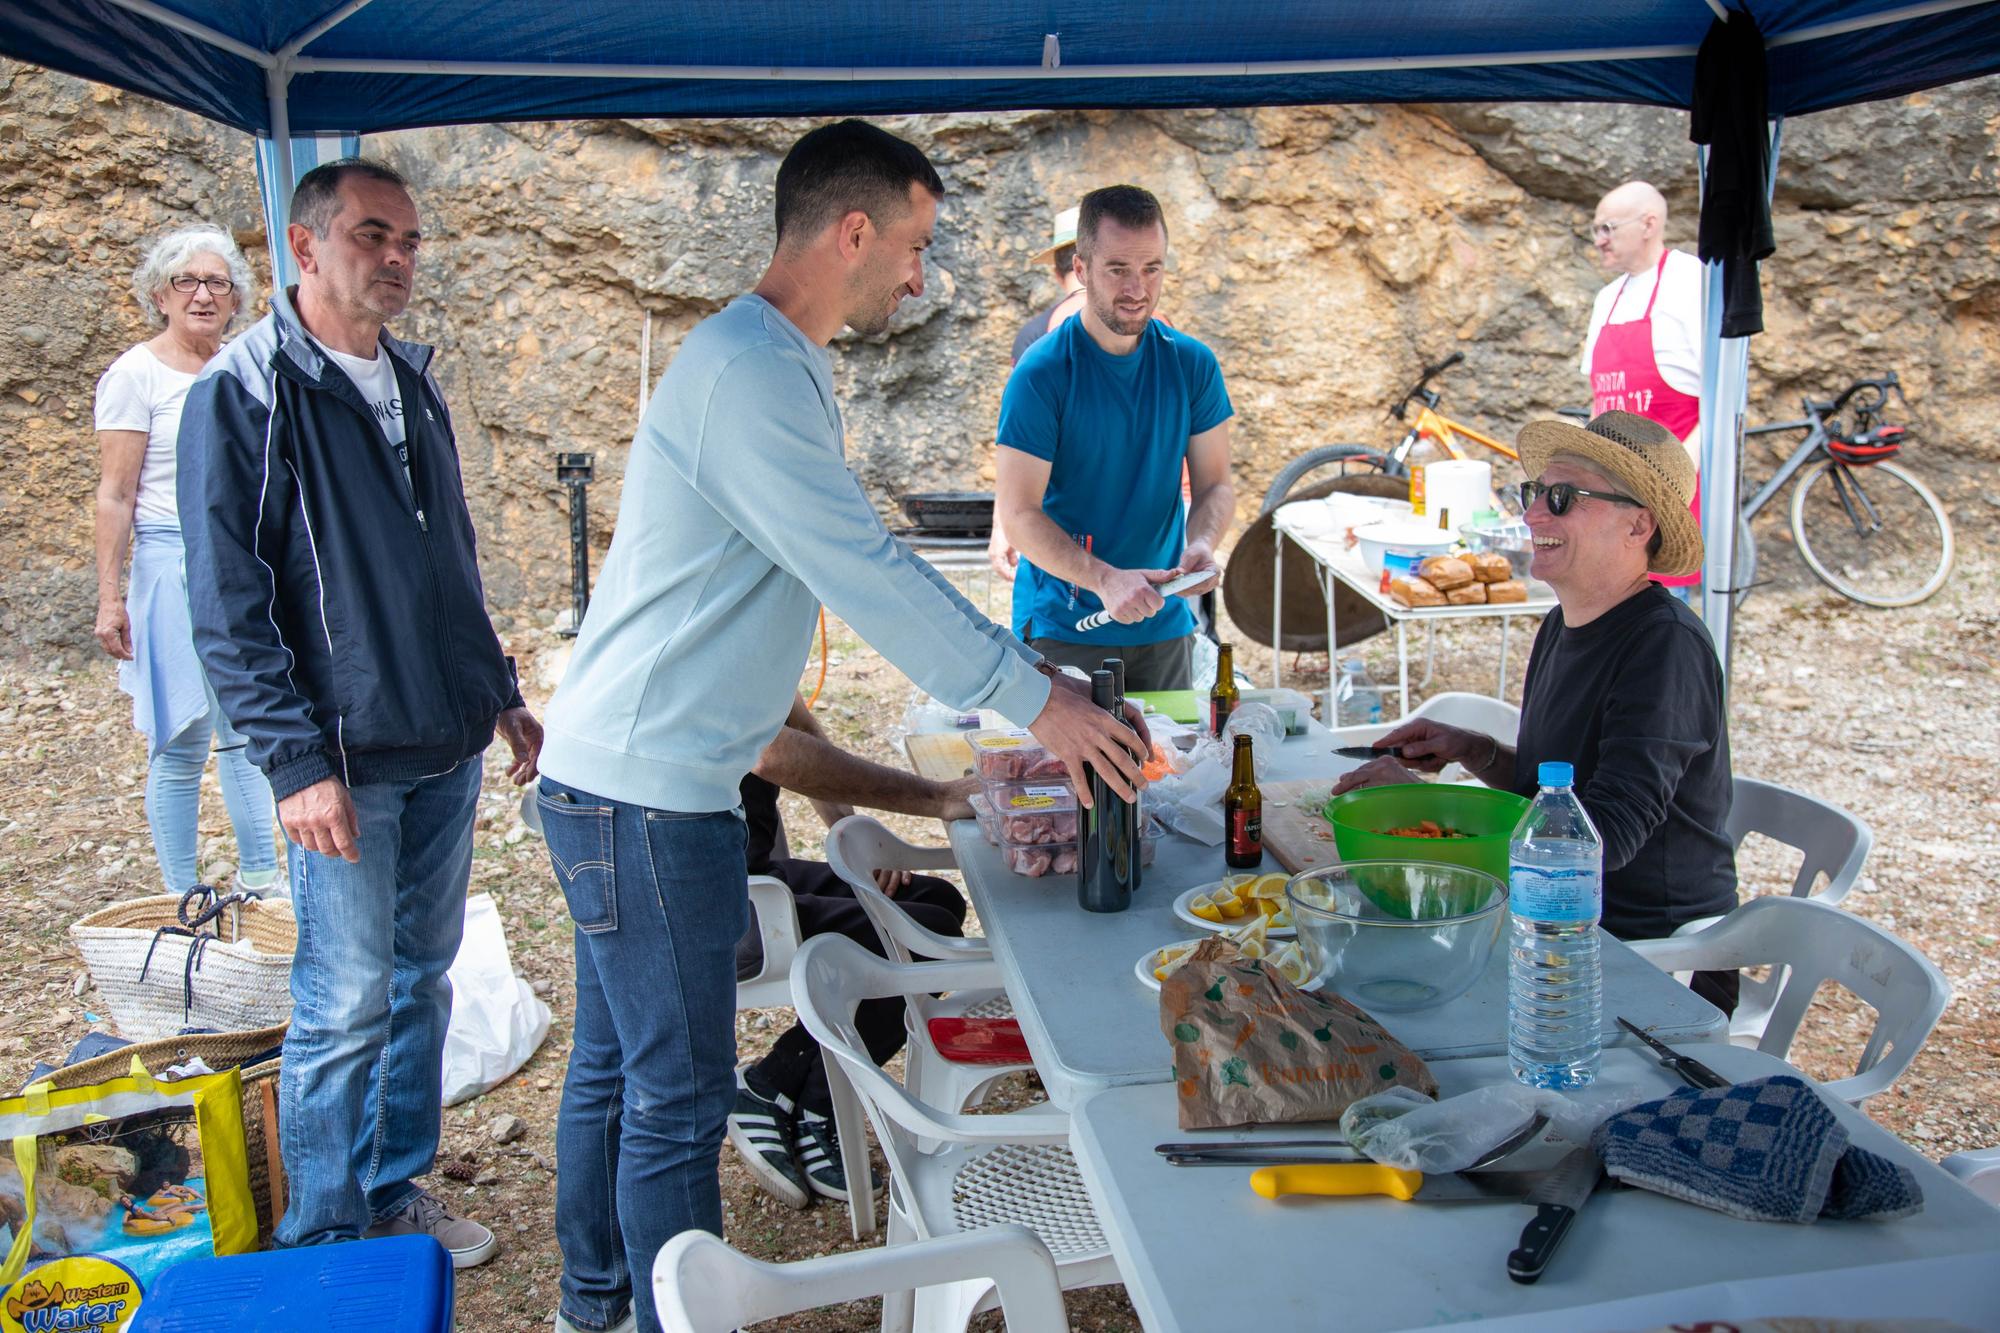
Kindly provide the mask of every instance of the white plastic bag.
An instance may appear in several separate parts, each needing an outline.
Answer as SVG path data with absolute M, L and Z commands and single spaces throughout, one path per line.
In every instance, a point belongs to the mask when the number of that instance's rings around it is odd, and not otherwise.
M 1351 1103 L 1341 1118 L 1341 1131 L 1355 1150 L 1378 1162 L 1402 1169 L 1436 1173 L 1465 1169 L 1527 1125 L 1538 1114 L 1547 1116 L 1550 1130 L 1573 1144 L 1585 1144 L 1596 1124 L 1657 1094 L 1634 1086 L 1600 1083 L 1565 1093 L 1508 1083 L 1490 1085 L 1437 1102 L 1410 1088 L 1395 1087 Z
M 1253 767 L 1260 781 L 1264 778 L 1273 754 L 1284 738 L 1284 726 L 1277 712 L 1265 704 L 1242 704 L 1233 712 L 1221 738 L 1202 739 L 1190 750 L 1185 768 L 1153 782 L 1147 790 L 1147 810 L 1184 835 L 1211 846 L 1221 843 L 1223 832 L 1222 800 L 1231 778 L 1234 736 L 1240 733 L 1253 737 Z
M 450 1106 L 491 1089 L 516 1071 L 542 1044 L 551 1024 L 551 1011 L 526 982 L 513 974 L 503 926 L 494 899 L 482 892 L 467 898 L 462 943 L 447 976 L 452 986 L 452 1008 L 443 1055 L 443 1105 Z

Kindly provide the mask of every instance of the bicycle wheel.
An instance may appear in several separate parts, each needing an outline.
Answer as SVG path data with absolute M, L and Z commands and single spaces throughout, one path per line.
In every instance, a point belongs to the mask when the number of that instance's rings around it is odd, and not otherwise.
M 1919 480 L 1894 463 L 1882 462 L 1858 468 L 1826 458 L 1809 469 L 1793 490 L 1791 509 L 1792 529 L 1800 554 L 1815 575 L 1838 592 L 1865 605 L 1887 608 L 1914 605 L 1931 596 L 1947 578 L 1954 556 L 1953 534 L 1947 514 L 1935 495 Z
M 1274 478 L 1268 489 L 1259 512 L 1267 513 L 1285 501 L 1298 481 L 1308 473 L 1328 464 L 1342 463 L 1342 474 L 1346 475 L 1345 463 L 1356 462 L 1366 470 L 1392 476 L 1399 475 L 1392 467 L 1387 456 L 1361 445 L 1353 444 L 1336 444 L 1317 447 L 1287 464 Z

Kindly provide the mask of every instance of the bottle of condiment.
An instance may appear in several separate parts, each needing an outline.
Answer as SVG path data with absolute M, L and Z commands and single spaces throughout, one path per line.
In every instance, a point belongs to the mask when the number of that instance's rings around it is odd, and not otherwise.
M 1226 864 L 1233 869 L 1251 869 L 1262 863 L 1261 812 L 1262 802 L 1254 771 L 1252 737 L 1239 733 L 1234 740 L 1232 779 L 1224 798 Z
M 1138 873 L 1138 845 L 1132 834 L 1135 825 L 1131 802 L 1118 795 L 1092 765 L 1085 766 L 1092 804 L 1089 810 L 1079 810 L 1078 887 L 1080 907 L 1091 912 L 1115 912 L 1127 909 Z M 1101 669 L 1092 673 L 1092 702 L 1117 716 L 1114 673 Z
M 1217 675 L 1209 697 L 1209 730 L 1212 735 L 1220 738 L 1229 718 L 1239 702 L 1239 691 L 1234 678 L 1232 644 L 1219 644 Z
M 1125 665 L 1121 658 L 1112 657 L 1101 660 L 1101 668 L 1113 675 L 1114 712 L 1122 720 L 1126 720 Z M 1128 803 L 1129 824 L 1128 838 L 1135 852 L 1142 847 L 1140 840 L 1144 825 L 1144 814 L 1141 800 Z M 1130 876 L 1130 889 L 1136 893 L 1141 886 L 1143 867 L 1135 856 Z
M 1409 484 L 1409 499 L 1413 517 L 1425 515 L 1425 482 L 1423 466 L 1410 467 Z

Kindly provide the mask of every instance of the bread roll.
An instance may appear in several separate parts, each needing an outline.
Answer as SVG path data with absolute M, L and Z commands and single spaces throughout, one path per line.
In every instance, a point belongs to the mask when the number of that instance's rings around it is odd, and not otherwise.
M 1446 592 L 1474 582 L 1473 568 L 1464 560 L 1450 556 L 1433 556 L 1422 560 L 1416 573 L 1437 589 Z
M 1482 583 L 1494 583 L 1511 579 L 1513 574 L 1511 563 L 1506 556 L 1498 553 L 1483 553 L 1466 556 L 1476 580 Z
M 1511 579 L 1484 585 L 1488 604 L 1525 602 L 1528 598 L 1525 584 L 1518 580 Z
M 1405 607 L 1441 606 L 1446 604 L 1444 594 L 1434 585 L 1421 577 L 1412 576 L 1408 578 L 1394 578 L 1391 584 L 1391 598 Z
M 1448 603 L 1454 605 L 1485 604 L 1488 600 L 1487 590 L 1489 585 L 1477 581 L 1446 591 L 1445 595 Z

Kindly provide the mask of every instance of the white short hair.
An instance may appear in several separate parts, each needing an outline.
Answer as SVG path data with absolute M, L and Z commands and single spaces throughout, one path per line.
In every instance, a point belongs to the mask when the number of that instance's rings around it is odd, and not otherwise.
M 131 289 L 152 328 L 165 327 L 166 320 L 156 297 L 200 253 L 210 253 L 223 261 L 234 285 L 234 306 L 228 328 L 234 328 L 253 304 L 253 275 L 245 257 L 228 232 L 213 224 L 199 223 L 176 229 L 151 243 L 133 275 Z

